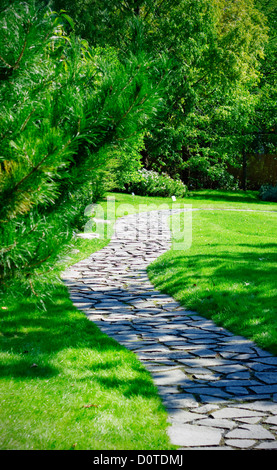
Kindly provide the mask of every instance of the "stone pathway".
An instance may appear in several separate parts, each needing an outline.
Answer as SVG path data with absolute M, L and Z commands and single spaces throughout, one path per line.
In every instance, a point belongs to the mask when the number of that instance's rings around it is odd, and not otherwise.
M 277 449 L 277 358 L 243 337 L 234 335 L 192 311 L 188 311 L 172 298 L 155 290 L 148 278 L 145 267 L 170 248 L 171 234 L 165 219 L 175 211 L 155 211 L 120 218 L 116 223 L 114 234 L 108 246 L 93 254 L 89 258 L 74 265 L 64 273 L 63 278 L 69 289 L 73 303 L 87 315 L 105 333 L 136 353 L 139 359 L 150 372 L 168 412 L 168 434 L 172 442 L 181 449 L 220 450 Z

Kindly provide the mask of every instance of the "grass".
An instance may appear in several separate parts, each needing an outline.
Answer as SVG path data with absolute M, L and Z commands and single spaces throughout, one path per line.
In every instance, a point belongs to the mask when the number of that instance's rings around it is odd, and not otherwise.
M 70 253 L 70 259 L 57 266 L 41 290 L 50 289 L 52 300 L 45 299 L 46 310 L 38 309 L 32 298 L 26 298 L 20 291 L 11 293 L 0 303 L 1 327 L 0 339 L 1 409 L 0 419 L 1 433 L 0 448 L 16 450 L 83 450 L 134 450 L 173 450 L 166 433 L 166 414 L 150 375 L 132 352 L 126 349 L 104 334 L 72 305 L 66 288 L 54 275 L 58 276 L 61 270 L 105 246 L 109 239 L 95 240 L 77 239 L 72 246 L 76 251 Z M 149 275 L 159 288 L 169 292 L 187 306 L 242 334 L 252 337 L 262 345 L 276 351 L 276 214 L 208 211 L 194 211 L 193 216 L 193 244 L 188 251 L 170 251 L 149 267 Z M 258 201 L 255 193 L 202 191 L 183 201 L 195 208 L 239 208 L 276 211 L 276 205 Z M 141 209 L 140 204 L 166 204 L 170 207 L 176 207 L 171 198 L 147 198 L 122 194 L 110 193 L 115 199 L 116 217 Z M 104 199 L 100 204 L 107 218 L 107 203 Z
M 238 197 L 238 204 L 235 195 L 227 206 L 231 209 L 244 209 L 250 212 L 230 211 L 194 211 L 192 217 L 192 244 L 188 250 L 176 250 L 172 243 L 172 249 L 152 264 L 148 269 L 150 279 L 158 289 L 171 295 L 187 308 L 214 320 L 217 324 L 225 327 L 236 334 L 244 336 L 254 341 L 261 347 L 277 355 L 277 252 L 277 221 L 276 204 L 261 204 L 251 198 Z M 203 193 L 197 193 L 193 206 L 199 208 L 210 207 L 210 200 L 218 208 L 226 207 L 226 202 L 218 194 L 211 194 L 207 199 Z M 172 220 L 173 226 L 178 223 L 175 215 Z M 261 212 L 265 210 L 275 210 L 275 213 Z M 258 212 L 251 212 L 254 208 Z
M 231 208 L 251 210 L 268 211 L 277 211 L 277 203 L 258 200 L 258 191 L 245 191 L 211 190 L 200 190 L 198 191 L 192 191 L 189 197 L 181 199 L 182 198 L 177 198 L 176 202 L 172 202 L 172 198 L 166 198 L 148 197 L 118 193 L 109 193 L 108 196 L 114 198 L 116 211 L 120 214 L 123 212 L 121 207 L 128 209 L 129 213 L 138 212 L 140 204 L 142 206 L 148 205 L 150 210 L 156 206 L 164 205 L 173 208 L 179 204 L 192 205 L 193 208 Z M 105 209 L 107 205 L 105 198 L 100 204 Z
M 45 302 L 46 310 L 38 309 L 34 301 L 19 295 L 9 295 L 1 305 L 0 368 L 1 382 L 0 401 L 1 405 L 0 422 L 1 431 L 0 448 L 4 450 L 71 450 L 173 449 L 166 434 L 167 416 L 150 375 L 138 360 L 135 355 L 101 332 L 98 327 L 88 320 L 86 316 L 72 305 L 67 290 L 63 284 L 53 278 L 51 288 L 51 301 L 47 298 Z M 81 250 L 71 255 L 71 259 L 62 265 L 57 266 L 55 274 L 59 273 L 65 266 L 85 257 L 104 246 L 109 240 L 84 240 L 78 239 L 73 248 Z

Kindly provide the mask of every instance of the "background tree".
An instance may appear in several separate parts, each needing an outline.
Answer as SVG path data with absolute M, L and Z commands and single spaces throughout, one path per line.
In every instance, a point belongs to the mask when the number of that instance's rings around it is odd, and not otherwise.
M 253 120 L 255 95 L 259 78 L 258 71 L 264 56 L 267 33 L 265 11 L 258 7 L 254 1 L 239 0 L 232 2 L 225 0 L 181 0 L 155 0 L 151 2 L 147 0 L 115 2 L 93 0 L 79 1 L 73 5 L 68 1 L 55 0 L 54 4 L 59 8 L 64 7 L 75 17 L 78 30 L 95 44 L 110 44 L 117 48 L 120 58 L 125 57 L 137 50 L 143 51 L 156 58 L 161 54 L 165 54 L 170 62 L 172 71 L 167 80 L 167 98 L 161 111 L 149 124 L 142 156 L 145 167 L 167 172 L 174 177 L 180 175 L 193 184 L 195 180 L 191 174 L 203 175 L 202 184 L 217 184 L 221 181 L 228 180 L 227 163 L 241 164 L 241 154 L 247 155 L 252 130 L 245 127 L 245 123 Z M 231 129 L 235 112 L 240 112 L 242 116 L 236 116 L 236 130 Z M 217 140 L 214 125 L 219 126 L 220 133 Z M 222 156 L 222 146 L 225 141 L 225 148 Z M 246 102 L 242 104 L 244 95 Z M 228 137 L 227 129 L 231 130 Z
M 191 2 L 180 3 L 175 10 L 172 32 L 171 45 L 167 49 L 177 62 L 176 69 L 181 72 L 176 83 L 171 86 L 172 91 L 163 120 L 151 130 L 151 135 L 146 144 L 148 151 L 147 160 L 156 167 L 167 167 L 170 161 L 169 171 L 177 171 L 185 181 L 195 186 L 232 183 L 227 171 L 227 163 L 240 164 L 241 152 L 249 142 L 249 131 L 246 127 L 253 117 L 255 100 L 251 92 L 257 88 L 259 60 L 263 55 L 266 38 L 265 20 L 251 2 Z M 174 35 L 174 31 L 182 31 L 179 35 L 179 44 Z M 169 29 L 166 25 L 163 33 L 164 37 Z M 237 124 L 234 128 L 234 117 Z
M 276 107 L 277 97 L 277 17 L 277 7 L 276 2 L 270 0 L 256 0 L 257 7 L 266 16 L 268 31 L 268 40 L 265 44 L 265 51 L 263 56 L 260 60 L 260 80 L 257 91 L 258 99 L 256 110 L 256 116 L 259 129 L 257 133 L 256 143 L 257 147 L 263 147 L 263 152 L 272 152 L 276 153 L 277 147 L 276 133 L 277 127 L 277 111 Z

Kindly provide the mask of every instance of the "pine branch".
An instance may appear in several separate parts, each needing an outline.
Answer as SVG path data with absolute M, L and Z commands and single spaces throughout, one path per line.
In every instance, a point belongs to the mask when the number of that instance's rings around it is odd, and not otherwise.
M 1 255 L 10 251 L 17 245 L 17 244 L 16 240 L 13 244 L 8 246 L 9 247 L 3 248 L 1 249 L 0 252 Z
M 21 60 L 22 60 L 23 55 L 26 48 L 27 42 L 27 38 L 29 34 L 30 30 L 30 21 L 29 24 L 26 34 L 22 49 L 20 53 L 18 58 L 14 64 L 14 65 L 9 64 L 0 54 L 0 60 L 2 60 L 6 66 L 7 67 L 12 70 L 14 70 L 18 68 Z
M 136 93 L 135 98 L 134 96 L 134 101 L 132 103 L 129 107 L 128 109 L 115 124 L 116 124 L 116 128 L 121 122 L 121 121 L 125 119 L 125 118 L 131 111 L 135 105 L 140 92 L 140 88 Z
M 18 187 L 27 179 L 35 172 L 37 171 L 44 162 L 49 157 L 50 153 L 50 152 L 34 167 L 33 167 L 31 171 L 26 175 L 14 186 L 13 191 L 13 192 L 17 191 Z M 54 151 L 58 148 L 56 146 L 53 151 Z
M 27 38 L 29 34 L 30 30 L 30 23 L 29 21 L 28 29 L 26 33 L 26 36 L 24 42 L 23 47 L 19 56 L 13 67 L 15 69 L 17 69 L 19 66 L 20 62 L 22 59 L 24 52 L 26 48 L 27 42 Z
M 51 256 L 53 252 L 53 250 L 51 250 L 49 254 L 45 258 L 34 263 L 30 265 L 29 265 L 26 263 L 24 267 L 25 268 L 27 267 L 31 269 L 35 267 L 35 266 L 39 266 L 43 263 L 47 261 Z M 26 273 L 29 274 L 31 273 Z
M 29 114 L 22 125 L 20 129 L 20 132 L 24 131 L 24 130 L 32 115 L 35 111 L 35 108 L 33 108 L 33 109 Z
M 7 67 L 10 69 L 11 69 L 14 67 L 11 65 L 0 55 L 0 59 L 6 66 Z
M 31 279 L 28 279 L 28 282 L 30 286 L 32 292 L 37 298 L 38 296 L 39 295 L 35 292 L 32 281 Z

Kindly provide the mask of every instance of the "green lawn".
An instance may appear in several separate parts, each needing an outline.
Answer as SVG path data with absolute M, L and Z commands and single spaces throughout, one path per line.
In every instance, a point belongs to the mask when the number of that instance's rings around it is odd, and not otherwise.
M 19 290 L 1 299 L 0 368 L 1 373 L 0 402 L 1 449 L 44 450 L 61 449 L 91 449 L 96 450 L 117 449 L 162 450 L 175 448 L 169 443 L 166 432 L 166 413 L 149 374 L 133 354 L 105 335 L 79 311 L 72 305 L 66 288 L 54 277 L 66 266 L 86 257 L 91 253 L 102 248 L 109 240 L 78 240 L 71 247 L 80 251 L 70 254 L 71 260 L 57 266 L 41 290 L 50 289 L 52 300 L 45 299 L 46 310 L 38 309 L 32 299 L 26 298 Z M 149 275 L 158 288 L 167 291 L 189 308 L 194 309 L 235 331 L 253 338 L 261 345 L 277 352 L 276 323 L 276 213 L 258 213 L 195 211 L 193 215 L 193 243 L 188 251 L 170 251 L 149 267 Z M 276 204 L 258 202 L 255 193 L 202 191 L 183 201 L 193 207 L 241 208 L 260 210 L 277 210 Z M 166 204 L 176 207 L 171 199 L 140 197 L 113 193 L 118 211 L 117 216 L 122 215 L 123 203 L 128 212 L 137 212 L 142 204 Z M 106 211 L 106 201 L 100 203 Z
M 167 416 L 150 375 L 137 359 L 135 355 L 104 334 L 81 312 L 72 305 L 67 290 L 62 283 L 54 279 L 52 274 L 51 300 L 45 299 L 46 310 L 38 309 L 31 299 L 25 299 L 19 292 L 17 296 L 12 294 L 0 303 L 1 324 L 0 343 L 0 372 L 1 376 L 0 397 L 1 408 L 0 419 L 0 448 L 16 450 L 80 450 L 173 449 L 166 434 Z M 78 239 L 73 246 L 81 251 L 72 255 L 71 264 L 106 245 L 107 241 L 88 240 Z M 58 266 L 55 275 L 62 268 Z
M 190 248 L 183 251 L 174 249 L 174 242 L 171 250 L 161 257 L 149 267 L 148 272 L 151 281 L 161 290 L 170 294 L 188 309 L 194 310 L 237 334 L 243 335 L 253 340 L 260 346 L 277 355 L 277 205 L 260 203 L 246 197 L 244 203 L 242 198 L 233 196 L 227 205 L 217 194 L 203 199 L 203 192 L 197 195 L 193 203 L 194 208 L 209 208 L 211 200 L 215 208 L 245 209 L 249 212 L 229 210 L 197 211 L 192 212 L 192 243 Z M 178 223 L 175 215 L 172 220 L 173 226 Z M 275 213 L 262 212 L 266 210 L 275 210 Z

